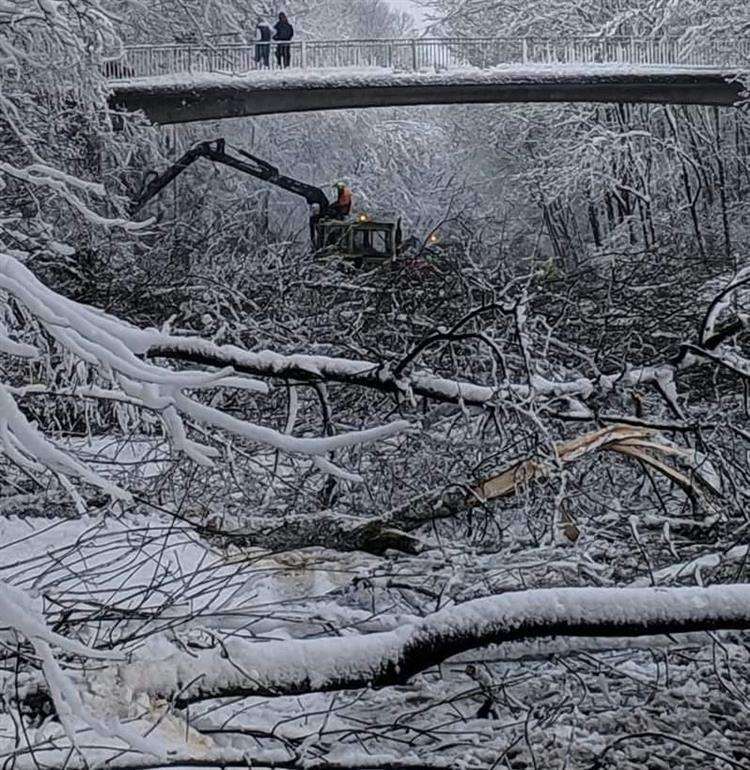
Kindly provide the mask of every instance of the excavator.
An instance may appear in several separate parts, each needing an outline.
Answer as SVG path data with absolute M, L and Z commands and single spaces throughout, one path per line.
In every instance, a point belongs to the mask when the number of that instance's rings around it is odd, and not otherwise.
M 161 173 L 152 172 L 144 181 L 143 187 L 131 206 L 131 215 L 135 214 L 149 201 L 157 195 L 193 163 L 201 158 L 225 165 L 303 197 L 311 210 L 310 223 L 310 237 L 315 253 L 322 256 L 336 256 L 351 261 L 357 266 L 364 264 L 372 265 L 397 258 L 404 250 L 400 221 L 375 221 L 364 213 L 352 218 L 342 218 L 321 189 L 282 174 L 271 164 L 241 149 L 233 148 L 237 154 L 228 153 L 225 139 L 202 142 L 194 146 L 172 165 Z

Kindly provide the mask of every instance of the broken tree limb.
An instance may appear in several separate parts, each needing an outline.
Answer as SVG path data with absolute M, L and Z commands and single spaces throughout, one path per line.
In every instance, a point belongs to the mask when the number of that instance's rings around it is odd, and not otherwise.
M 612 451 L 642 462 L 693 496 L 700 497 L 706 489 L 720 495 L 719 484 L 705 459 L 682 448 L 660 441 L 654 430 L 626 425 L 613 425 L 554 445 L 554 458 L 535 457 L 518 461 L 478 483 L 458 484 L 448 489 L 433 490 L 413 498 L 380 517 L 365 519 L 329 511 L 314 514 L 243 520 L 234 528 L 228 529 L 225 523 L 199 525 L 202 535 L 222 546 L 232 545 L 242 548 L 256 547 L 274 551 L 285 551 L 316 546 L 341 551 L 361 551 L 380 556 L 390 549 L 416 555 L 423 549 L 421 541 L 408 533 L 433 520 L 449 518 L 497 499 L 513 496 L 534 481 L 545 481 L 560 467 L 600 451 Z M 677 457 L 691 468 L 688 475 L 664 462 L 667 457 Z
M 533 481 L 543 481 L 563 465 L 600 451 L 613 451 L 643 462 L 691 494 L 701 494 L 704 488 L 721 493 L 706 460 L 669 443 L 659 441 L 657 431 L 626 425 L 612 425 L 554 446 L 555 459 L 531 458 L 519 461 L 478 483 L 458 486 L 448 491 L 434 491 L 413 499 L 388 513 L 384 518 L 387 523 L 406 531 L 410 531 L 433 519 L 446 518 L 497 499 L 513 496 Z M 653 456 L 653 453 L 669 456 L 677 456 L 692 468 L 689 476 Z
M 176 653 L 161 661 L 140 661 L 97 670 L 91 684 L 113 696 L 142 694 L 173 701 L 179 708 L 208 699 L 230 697 L 272 697 L 398 685 L 408 682 L 413 676 L 465 651 L 516 640 L 556 637 L 629 637 L 705 631 L 750 629 L 750 584 L 737 584 L 698 588 L 566 588 L 519 591 L 474 600 L 430 614 L 416 624 L 390 631 L 358 637 L 341 637 L 261 643 L 229 638 L 220 647 L 195 654 Z
M 533 373 L 528 384 L 506 382 L 497 387 L 442 377 L 420 370 L 405 371 L 405 363 L 392 364 L 325 356 L 285 355 L 269 351 L 251 352 L 233 345 L 218 345 L 198 337 L 180 337 L 160 333 L 155 330 L 141 330 L 143 355 L 148 358 L 159 358 L 218 368 L 232 367 L 239 374 L 311 384 L 325 382 L 356 386 L 411 399 L 421 397 L 441 403 L 458 403 L 469 406 L 490 406 L 504 400 L 521 398 L 566 399 L 570 402 L 571 413 L 579 416 L 588 412 L 584 402 L 594 393 L 607 394 L 618 388 L 672 383 L 676 374 L 705 361 L 711 361 L 710 353 L 747 327 L 747 319 L 742 316 L 706 336 L 702 345 L 684 344 L 673 358 L 664 362 L 628 368 L 621 372 L 561 381 L 553 381 Z
M 389 550 L 415 555 L 422 551 L 423 545 L 420 539 L 389 525 L 385 519 L 366 519 L 327 511 L 308 515 L 289 515 L 276 518 L 258 518 L 244 519 L 240 525 L 232 529 L 226 528 L 226 523 L 200 525 L 201 534 L 209 541 L 221 547 L 258 548 L 275 552 L 295 550 L 310 547 L 319 547 L 342 552 L 360 551 L 380 556 Z

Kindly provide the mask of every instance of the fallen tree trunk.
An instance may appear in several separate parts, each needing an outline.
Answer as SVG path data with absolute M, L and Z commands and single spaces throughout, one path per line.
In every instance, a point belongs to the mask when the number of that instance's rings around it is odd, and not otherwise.
M 574 414 L 585 414 L 587 420 L 595 417 L 583 403 L 594 393 L 605 395 L 620 387 L 638 387 L 648 384 L 672 383 L 676 374 L 695 365 L 701 358 L 710 360 L 712 352 L 749 326 L 745 318 L 733 319 L 718 329 L 703 329 L 701 345 L 684 343 L 677 354 L 668 360 L 591 378 L 583 377 L 566 381 L 553 381 L 536 374 L 532 375 L 528 384 L 508 383 L 495 387 L 441 377 L 422 371 L 403 372 L 394 364 L 323 356 L 285 355 L 269 351 L 251 352 L 233 345 L 217 345 L 201 338 L 171 336 L 151 330 L 141 332 L 144 339 L 143 352 L 144 357 L 171 360 L 218 368 L 232 367 L 237 373 L 256 377 L 273 378 L 302 383 L 330 382 L 360 387 L 407 398 L 422 397 L 436 402 L 460 404 L 471 406 L 490 406 L 504 400 L 536 397 L 546 399 L 567 398 Z
M 519 591 L 470 601 L 429 615 L 418 623 L 391 631 L 356 637 L 341 637 L 261 643 L 228 638 L 220 647 L 195 654 L 177 653 L 163 660 L 124 664 L 92 672 L 91 683 L 99 692 L 127 693 L 129 699 L 140 693 L 172 701 L 179 707 L 213 698 L 262 696 L 270 697 L 398 685 L 453 656 L 474 649 L 516 640 L 556 637 L 632 637 L 702 631 L 750 629 L 750 583 L 699 588 L 568 588 Z
M 413 555 L 417 554 L 424 548 L 421 540 L 393 526 L 385 517 L 381 519 L 367 519 L 330 512 L 323 512 L 306 515 L 292 515 L 270 518 L 256 518 L 244 519 L 236 528 L 226 529 L 226 523 L 197 525 L 201 535 L 211 542 L 221 547 L 258 548 L 274 552 L 292 551 L 310 547 L 319 547 L 342 552 L 360 551 L 380 556 L 390 549 Z
M 288 516 L 275 519 L 250 519 L 233 529 L 226 529 L 225 525 L 200 527 L 203 534 L 221 545 L 233 544 L 238 547 L 256 547 L 276 551 L 285 551 L 316 546 L 342 551 L 361 551 L 381 556 L 388 548 L 416 555 L 421 549 L 421 541 L 408 533 L 431 521 L 449 518 L 497 499 L 513 496 L 533 481 L 545 481 L 558 468 L 599 451 L 612 451 L 637 460 L 656 471 L 691 495 L 701 495 L 705 487 L 720 494 L 717 481 L 709 474 L 705 459 L 694 457 L 687 450 L 659 441 L 653 430 L 623 425 L 615 425 L 592 432 L 568 441 L 555 444 L 552 458 L 531 458 L 518 461 L 501 471 L 476 484 L 464 483 L 448 489 L 433 490 L 418 496 L 377 518 L 363 519 L 333 512 Z M 686 475 L 653 454 L 664 457 L 677 457 L 691 466 L 691 475 Z

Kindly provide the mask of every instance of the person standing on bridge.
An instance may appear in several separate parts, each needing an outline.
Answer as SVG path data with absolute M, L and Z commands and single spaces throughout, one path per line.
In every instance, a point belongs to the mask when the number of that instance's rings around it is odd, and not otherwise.
M 275 33 L 272 40 L 278 41 L 276 52 L 277 63 L 279 67 L 289 68 L 291 59 L 291 47 L 290 42 L 293 38 L 294 34 L 294 30 L 285 13 L 279 13 L 278 22 L 274 25 Z
M 256 30 L 255 60 L 258 67 L 269 68 L 270 64 L 271 28 L 267 22 L 260 17 L 257 21 Z

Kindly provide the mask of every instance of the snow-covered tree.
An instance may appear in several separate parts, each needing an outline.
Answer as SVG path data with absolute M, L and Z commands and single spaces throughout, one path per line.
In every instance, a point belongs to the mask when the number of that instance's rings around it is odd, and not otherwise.
M 277 154 L 313 181 L 346 174 L 365 201 L 404 210 L 416 230 L 448 220 L 439 252 L 370 272 L 316 262 L 253 183 L 195 167 L 169 204 L 155 202 L 138 224 L 126 217 L 128 193 L 142 175 L 208 128 L 166 139 L 127 117 L 113 132 L 103 74 L 124 36 L 175 34 L 186 23 L 205 35 L 223 30 L 243 12 L 270 14 L 278 9 L 205 2 L 158 5 L 30 2 L 0 6 L 0 179 L 4 185 L 0 220 L 0 757 L 12 767 L 228 767 L 345 768 L 744 766 L 748 670 L 747 500 L 750 435 L 747 407 L 749 270 L 744 253 L 745 124 L 734 115 L 658 108 L 464 110 L 259 120 L 226 132 L 253 151 Z M 526 11 L 530 28 L 546 13 L 563 30 L 590 11 L 592 34 L 629 9 L 539 3 Z M 289 10 L 323 20 L 334 4 Z M 353 34 L 363 27 L 362 5 L 350 4 Z

